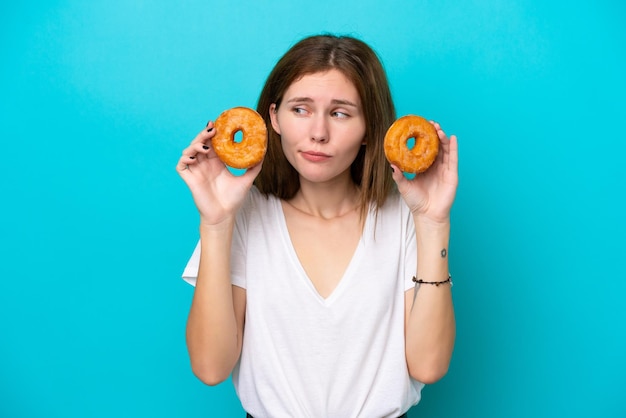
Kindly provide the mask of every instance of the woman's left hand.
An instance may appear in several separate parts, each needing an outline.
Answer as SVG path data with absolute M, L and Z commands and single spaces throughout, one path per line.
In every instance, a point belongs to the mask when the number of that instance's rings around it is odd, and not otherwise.
M 407 179 L 397 166 L 392 165 L 394 179 L 403 198 L 415 217 L 435 223 L 444 223 L 449 221 L 450 212 L 455 196 L 458 183 L 458 153 L 457 138 L 453 134 L 449 139 L 438 123 L 430 121 L 437 131 L 440 143 L 438 155 L 433 164 L 424 172 L 418 174 L 412 179 Z

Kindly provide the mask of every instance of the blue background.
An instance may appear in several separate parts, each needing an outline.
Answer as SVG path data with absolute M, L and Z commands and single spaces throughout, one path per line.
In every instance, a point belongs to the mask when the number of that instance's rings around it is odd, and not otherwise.
M 239 417 L 243 413 L 229 381 L 217 387 L 205 387 L 190 373 L 183 330 L 193 290 L 179 278 L 196 241 L 198 218 L 188 191 L 173 169 L 182 150 L 207 121 L 231 106 L 254 106 L 265 77 L 281 54 L 302 36 L 328 31 L 358 36 L 377 49 L 388 71 L 399 114 L 416 113 L 441 122 L 448 132 L 459 135 L 461 183 L 453 213 L 453 235 L 450 249 L 459 335 L 450 371 L 443 380 L 424 389 L 422 403 L 411 410 L 410 417 L 625 417 L 626 333 L 623 212 L 626 45 L 626 5 L 617 1 L 398 1 L 350 0 L 339 2 L 126 1 L 4 1 L 0 7 L 0 202 L 0 417 Z

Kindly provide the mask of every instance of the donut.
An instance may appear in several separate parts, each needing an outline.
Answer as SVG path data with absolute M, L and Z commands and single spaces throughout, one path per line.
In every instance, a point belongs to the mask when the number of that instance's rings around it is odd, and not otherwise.
M 254 166 L 261 162 L 265 155 L 267 148 L 267 128 L 264 120 L 255 110 L 245 107 L 234 107 L 221 113 L 215 121 L 214 125 L 216 132 L 211 141 L 214 150 L 219 159 L 225 164 L 230 167 L 238 169 L 246 169 Z M 235 142 L 235 134 L 240 131 L 242 134 L 242 138 L 240 142 Z
M 428 121 L 422 117 L 414 115 L 406 115 L 396 120 L 389 128 L 386 133 L 384 140 L 384 150 L 387 160 L 398 167 L 404 172 L 409 173 L 420 173 L 428 169 L 433 163 L 437 156 L 439 148 L 439 140 L 437 132 L 434 126 Z M 410 138 L 415 138 L 415 145 L 410 150 L 406 144 Z

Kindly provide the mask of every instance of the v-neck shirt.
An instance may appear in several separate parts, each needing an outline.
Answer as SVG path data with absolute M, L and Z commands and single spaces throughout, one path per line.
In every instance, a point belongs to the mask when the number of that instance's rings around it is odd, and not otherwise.
M 233 372 L 232 379 L 244 409 L 254 417 L 397 417 L 418 402 L 423 384 L 410 378 L 406 363 L 404 329 L 404 295 L 413 285 L 411 279 L 416 270 L 416 247 L 414 223 L 409 210 L 397 193 L 391 194 L 376 216 L 373 210 L 368 213 L 363 232 L 353 255 L 339 283 L 326 299 L 320 295 L 302 267 L 290 239 L 280 199 L 270 196 L 266 197 L 253 187 L 237 216 L 231 254 L 231 276 L 233 284 L 246 289 L 246 316 L 241 357 Z M 197 275 L 198 245 L 182 276 L 191 283 Z

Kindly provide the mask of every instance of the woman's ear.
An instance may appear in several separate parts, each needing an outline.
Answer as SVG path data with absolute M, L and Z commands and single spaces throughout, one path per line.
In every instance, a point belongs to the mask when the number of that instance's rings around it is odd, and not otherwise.
M 271 121 L 272 126 L 275 132 L 279 135 L 281 134 L 280 129 L 277 118 L 277 108 L 275 103 L 271 103 L 269 110 L 269 114 Z

